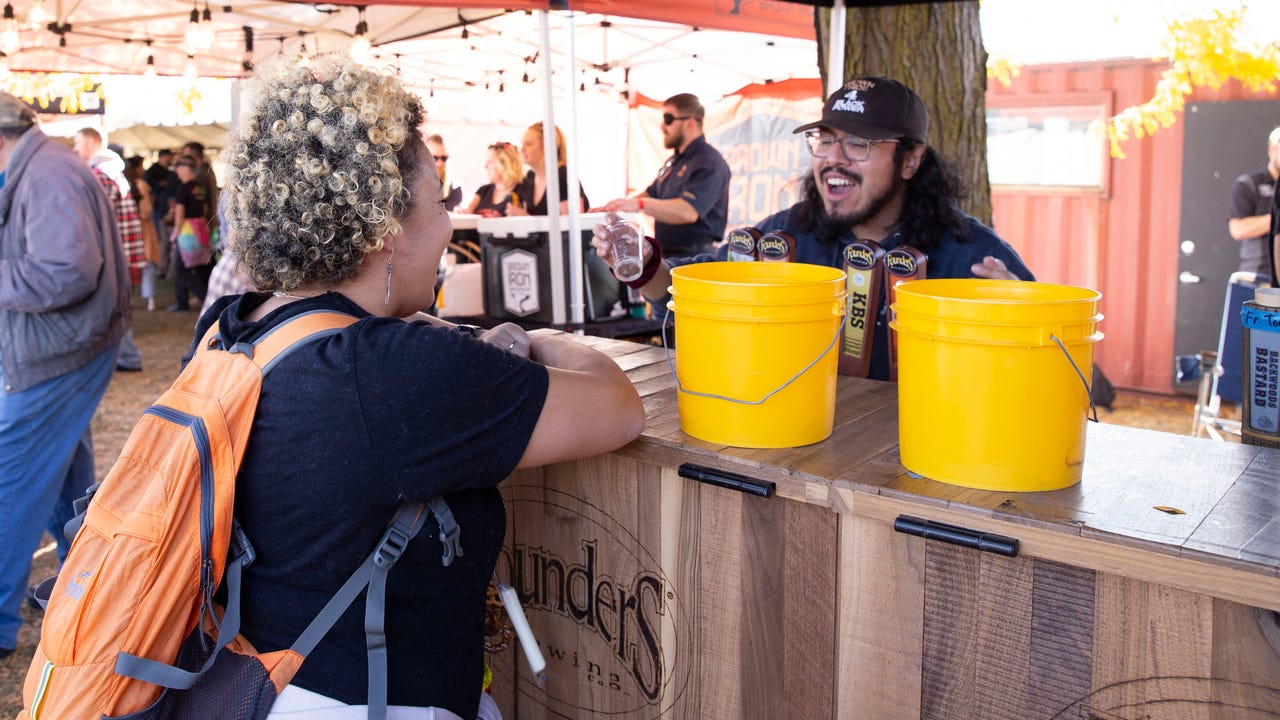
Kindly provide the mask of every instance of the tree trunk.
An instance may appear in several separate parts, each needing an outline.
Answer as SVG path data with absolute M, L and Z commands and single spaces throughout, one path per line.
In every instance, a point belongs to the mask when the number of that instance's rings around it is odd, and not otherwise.
M 987 173 L 985 108 L 986 62 L 979 21 L 979 2 L 972 0 L 847 9 L 844 70 L 846 79 L 858 76 L 875 75 L 891 77 L 913 89 L 922 99 L 930 114 L 929 145 L 951 163 L 968 191 L 962 209 L 989 225 L 991 221 L 990 187 Z M 830 10 L 821 7 L 815 15 L 820 66 L 826 88 L 826 63 Z

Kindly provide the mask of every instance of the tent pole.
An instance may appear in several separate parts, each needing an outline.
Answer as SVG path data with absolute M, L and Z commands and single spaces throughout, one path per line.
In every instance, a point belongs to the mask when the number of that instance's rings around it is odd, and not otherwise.
M 544 195 L 547 203 L 548 233 L 548 255 L 550 259 L 550 278 L 553 288 L 564 287 L 564 263 L 559 260 L 564 257 L 560 218 L 560 201 L 558 183 L 558 151 L 556 142 L 553 100 L 554 95 L 549 23 L 549 11 L 539 9 L 540 42 L 544 81 L 544 118 L 543 125 L 544 175 L 547 179 Z M 551 292 L 554 316 L 564 317 L 563 294 L 556 292 Z M 570 72 L 570 83 L 574 80 Z
M 574 11 L 565 12 L 566 21 L 565 26 L 570 85 L 568 94 L 569 110 L 566 125 L 566 157 L 567 169 L 569 241 L 568 245 L 570 276 L 570 320 L 580 333 L 585 319 L 584 300 L 584 258 L 581 240 L 579 195 L 576 191 L 579 186 L 577 171 L 577 87 L 574 83 L 576 63 Z
M 830 15 L 828 42 L 827 86 L 826 95 L 832 94 L 844 84 L 844 67 L 846 24 L 846 10 L 844 0 L 834 0 Z

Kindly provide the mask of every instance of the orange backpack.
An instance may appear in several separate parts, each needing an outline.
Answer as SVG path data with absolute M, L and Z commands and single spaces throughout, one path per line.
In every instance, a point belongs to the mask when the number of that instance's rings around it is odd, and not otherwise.
M 21 720 L 73 720 L 138 714 L 136 718 L 263 718 L 304 659 L 367 584 L 370 588 L 365 623 L 369 638 L 370 718 L 386 714 L 385 642 L 378 644 L 387 571 L 422 524 L 425 506 L 409 502 L 402 506 L 379 544 L 291 649 L 260 654 L 238 633 L 240 571 L 253 560 L 253 549 L 233 519 L 236 478 L 256 411 L 263 377 L 278 360 L 303 342 L 337 332 L 356 320 L 342 313 L 317 311 L 293 317 L 254 343 L 223 348 L 215 321 L 182 374 L 136 424 L 113 468 L 96 489 L 52 592 L 44 619 L 41 639 L 26 679 Z M 458 528 L 442 499 L 427 503 L 439 524 L 446 565 L 459 553 Z M 225 612 L 213 603 L 225 570 L 227 595 Z

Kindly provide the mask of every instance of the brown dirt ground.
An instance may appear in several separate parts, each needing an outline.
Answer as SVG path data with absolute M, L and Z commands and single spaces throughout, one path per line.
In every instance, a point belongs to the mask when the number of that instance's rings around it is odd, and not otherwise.
M 98 478 L 105 476 L 138 417 L 169 385 L 177 374 L 180 357 L 190 344 L 196 313 L 169 313 L 162 310 L 173 301 L 170 286 L 162 281 L 157 300 L 159 310 L 149 313 L 140 297 L 134 300 L 135 339 L 143 354 L 144 371 L 136 373 L 117 372 L 93 420 L 93 428 Z M 1190 434 L 1194 403 L 1193 398 L 1161 396 L 1143 393 L 1120 391 L 1112 409 L 1099 409 L 1100 420 L 1105 423 L 1134 426 L 1181 434 Z M 0 718 L 15 717 L 22 707 L 22 686 L 40 630 L 41 613 L 23 606 L 25 623 L 16 653 L 0 663 Z M 33 583 L 55 572 L 55 554 L 42 548 L 34 561 L 31 577 Z M 1223 414 L 1229 416 L 1233 409 L 1228 408 Z M 45 546 L 53 542 L 46 535 Z

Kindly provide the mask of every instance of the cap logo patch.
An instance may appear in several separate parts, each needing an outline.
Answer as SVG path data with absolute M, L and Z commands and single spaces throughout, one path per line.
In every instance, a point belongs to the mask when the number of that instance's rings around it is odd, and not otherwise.
M 864 101 L 858 99 L 858 90 L 851 90 L 845 94 L 844 98 L 836 101 L 832 106 L 831 111 L 840 111 L 861 113 L 865 113 L 865 105 Z

